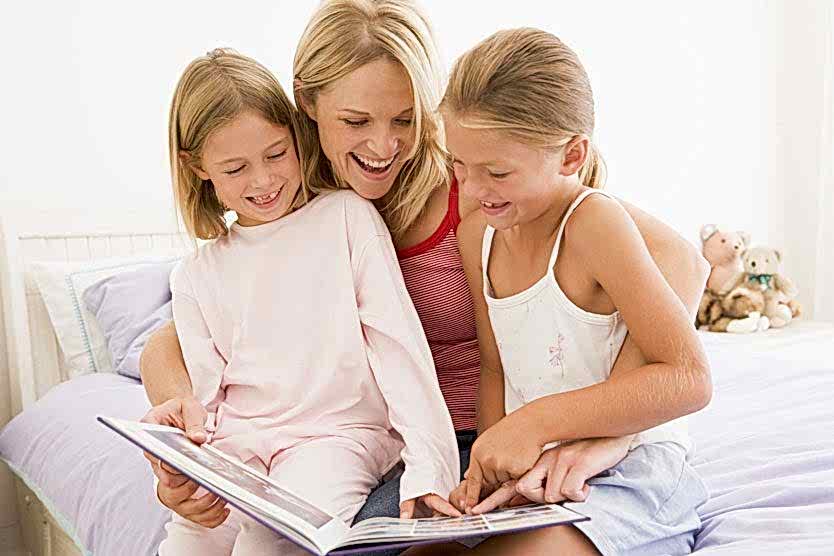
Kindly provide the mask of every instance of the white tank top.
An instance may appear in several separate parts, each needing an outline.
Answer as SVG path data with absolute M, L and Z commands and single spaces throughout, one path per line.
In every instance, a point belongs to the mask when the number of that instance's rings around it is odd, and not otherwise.
M 626 324 L 617 312 L 609 315 L 591 313 L 573 304 L 558 285 L 553 270 L 557 259 L 566 223 L 579 204 L 591 194 L 600 194 L 615 200 L 608 193 L 597 190 L 586 190 L 575 199 L 566 212 L 561 223 L 545 275 L 528 289 L 508 297 L 495 298 L 488 277 L 488 263 L 495 229 L 487 225 L 482 242 L 482 259 L 484 294 L 503 369 L 505 389 L 505 409 L 508 414 L 523 405 L 544 396 L 586 387 L 607 380 L 627 334 Z M 638 434 L 630 448 L 647 443 L 673 441 L 689 451 L 691 447 L 684 419 L 678 419 Z

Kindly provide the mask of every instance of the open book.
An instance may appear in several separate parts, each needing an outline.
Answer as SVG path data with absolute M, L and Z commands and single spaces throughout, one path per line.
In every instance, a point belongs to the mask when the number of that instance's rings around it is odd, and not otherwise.
M 262 474 L 207 444 L 200 446 L 190 441 L 179 429 L 99 416 L 98 421 L 222 498 L 242 512 L 312 553 L 317 555 L 368 552 L 401 546 L 438 542 L 498 534 L 585 521 L 587 517 L 558 505 L 530 505 L 498 510 L 478 516 L 426 518 L 409 520 L 394 518 L 371 518 L 349 528 L 342 520 L 319 509 Z

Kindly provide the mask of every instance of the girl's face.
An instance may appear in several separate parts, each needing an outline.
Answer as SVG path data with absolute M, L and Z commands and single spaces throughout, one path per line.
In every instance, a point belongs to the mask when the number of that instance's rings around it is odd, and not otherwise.
M 565 169 L 562 163 L 563 151 L 552 152 L 529 146 L 516 140 L 507 134 L 498 131 L 466 128 L 461 126 L 454 115 L 444 114 L 447 148 L 454 158 L 454 173 L 464 194 L 480 202 L 480 208 L 489 224 L 496 229 L 507 229 L 513 226 L 530 222 L 543 215 L 557 198 Z
M 317 122 L 322 149 L 340 177 L 362 197 L 370 200 L 379 199 L 389 192 L 395 179 L 401 170 L 414 141 L 412 128 L 413 112 L 413 98 L 409 76 L 400 64 L 382 57 L 357 69 L 325 88 L 318 95 L 314 106 L 310 107 L 310 116 Z
M 200 167 L 190 166 L 202 180 L 211 180 L 219 199 L 225 207 L 236 212 L 238 216 L 238 223 L 243 226 L 252 226 L 276 220 L 288 213 L 301 183 L 301 173 L 290 130 L 286 127 L 273 123 L 254 111 L 244 111 L 229 123 L 214 131 L 207 139 L 203 151 Z

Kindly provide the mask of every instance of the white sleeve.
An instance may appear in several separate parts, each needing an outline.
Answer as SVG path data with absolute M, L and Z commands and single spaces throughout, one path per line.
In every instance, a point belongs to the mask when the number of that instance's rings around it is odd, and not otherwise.
M 213 413 L 220 398 L 220 386 L 226 362 L 217 350 L 196 297 L 185 263 L 181 263 L 173 272 L 171 276 L 172 307 L 175 324 L 184 359 L 192 385 L 194 395 L 209 413 Z
M 357 301 L 370 364 L 376 380 L 389 408 L 389 420 L 406 443 L 401 455 L 406 468 L 401 479 L 400 496 L 401 501 L 432 493 L 446 498 L 459 480 L 459 457 L 452 421 L 439 387 L 432 356 L 420 321 L 406 288 L 389 235 L 373 235 L 365 244 L 354 266 Z

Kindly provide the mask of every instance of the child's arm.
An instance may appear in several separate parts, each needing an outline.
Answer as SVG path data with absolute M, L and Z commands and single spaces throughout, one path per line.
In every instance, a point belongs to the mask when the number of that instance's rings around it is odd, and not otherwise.
M 157 404 L 142 418 L 143 422 L 173 426 L 183 429 L 192 441 L 201 443 L 206 441 L 205 424 L 206 410 L 197 398 L 192 395 L 192 382 L 185 365 L 185 360 L 189 361 L 189 367 L 200 373 L 203 379 L 214 380 L 215 376 L 221 376 L 225 362 L 216 351 L 201 311 L 195 299 L 192 285 L 184 268 L 180 265 L 172 274 L 173 312 L 179 326 L 179 340 L 172 322 L 156 332 L 143 352 L 140 363 L 143 380 L 151 402 Z M 210 493 L 192 499 L 199 485 L 173 469 L 161 464 L 153 455 L 146 454 L 158 483 L 155 488 L 160 502 L 184 518 L 204 527 L 213 528 L 223 523 L 229 514 L 225 501 Z
M 457 234 L 460 252 L 474 307 L 477 333 L 480 355 L 480 380 L 478 398 L 478 431 L 481 433 L 502 419 L 505 415 L 504 384 L 503 369 L 493 333 L 483 292 L 483 274 L 481 256 L 481 248 L 486 222 L 479 210 L 465 217 L 458 227 Z
M 479 439 L 473 450 L 473 458 L 483 463 L 483 469 L 470 469 L 477 477 L 491 483 L 522 475 L 537 458 L 537 450 L 551 441 L 627 435 L 642 431 L 703 408 L 711 398 L 711 381 L 706 357 L 686 308 L 666 281 L 653 261 L 633 221 L 618 203 L 594 195 L 580 206 L 566 227 L 565 242 L 573 242 L 573 248 L 590 255 L 582 259 L 589 273 L 608 294 L 628 326 L 630 336 L 648 363 L 632 371 L 614 374 L 606 381 L 582 389 L 546 396 L 528 404 L 504 419 Z M 518 430 L 525 430 L 529 434 L 519 435 Z
M 403 505 L 421 496 L 424 503 L 433 495 L 446 499 L 459 478 L 459 462 L 457 445 L 450 416 L 439 387 L 431 353 L 418 316 L 406 289 L 390 237 L 386 235 L 374 234 L 359 247 L 354 262 L 354 270 L 357 304 L 367 347 L 368 358 L 377 383 L 388 405 L 390 422 L 406 443 L 402 453 L 405 469 L 401 479 L 400 498 Z M 435 499 L 431 504 L 442 503 L 446 511 L 457 512 L 444 500 Z
M 195 398 L 210 411 L 217 404 L 221 381 L 226 362 L 217 350 L 201 308 L 197 301 L 193 286 L 184 261 L 174 271 L 171 277 L 172 307 L 174 319 L 177 324 L 176 330 L 184 361 Z

